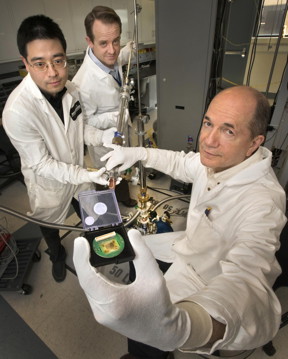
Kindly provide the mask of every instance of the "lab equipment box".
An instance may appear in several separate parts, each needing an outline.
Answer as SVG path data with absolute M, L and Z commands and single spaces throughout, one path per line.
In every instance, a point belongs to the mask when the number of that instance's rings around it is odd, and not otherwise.
M 115 193 L 113 189 L 98 191 L 92 190 L 79 193 L 79 202 L 81 214 L 82 224 L 85 231 L 85 237 L 89 242 L 91 250 L 90 263 L 95 267 L 116 263 L 117 264 L 133 260 L 135 256 L 132 246 L 130 242 L 120 214 L 119 208 Z

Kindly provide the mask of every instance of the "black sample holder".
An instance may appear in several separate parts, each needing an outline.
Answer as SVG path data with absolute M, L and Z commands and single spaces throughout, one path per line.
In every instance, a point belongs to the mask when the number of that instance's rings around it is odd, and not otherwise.
M 110 190 L 98 191 L 92 190 L 79 193 L 79 201 L 81 213 L 82 224 L 85 231 L 85 237 L 88 241 L 90 245 L 91 251 L 90 263 L 95 267 L 116 263 L 117 264 L 133 260 L 135 255 L 122 220 L 118 204 L 114 190 Z M 117 237 L 121 236 L 120 246 L 117 241 L 111 240 L 111 249 L 113 247 L 113 241 L 117 246 L 118 249 L 114 251 L 115 255 L 114 255 L 112 250 L 110 254 L 100 253 L 102 252 L 95 249 L 95 242 L 98 250 L 100 248 L 99 244 L 104 243 L 105 239 L 98 242 L 95 238 L 105 235 L 114 232 L 115 232 Z M 107 238 L 106 243 L 110 241 Z M 121 251 L 118 255 L 119 249 Z

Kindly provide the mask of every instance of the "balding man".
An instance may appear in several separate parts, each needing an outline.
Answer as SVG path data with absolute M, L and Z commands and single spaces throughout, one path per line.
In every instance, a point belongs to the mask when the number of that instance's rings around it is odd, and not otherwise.
M 274 254 L 279 247 L 279 235 L 286 222 L 285 211 L 285 192 L 279 184 L 271 166 L 272 152 L 261 146 L 265 139 L 267 125 L 270 117 L 270 108 L 266 98 L 252 87 L 238 86 L 221 91 L 212 101 L 203 119 L 199 141 L 199 153 L 185 153 L 157 149 L 112 147 L 113 151 L 104 156 L 107 161 L 107 170 L 120 165 L 120 172 L 140 160 L 145 167 L 154 168 L 179 180 L 193 184 L 186 229 L 182 232 L 167 233 L 142 237 L 138 231 L 132 229 L 128 234 L 136 254 L 134 262 L 136 277 L 131 285 L 123 286 L 112 284 L 93 270 L 89 263 L 89 247 L 84 238 L 75 239 L 74 261 L 80 283 L 88 298 L 96 320 L 110 328 L 130 338 L 128 342 L 129 354 L 124 355 L 121 359 L 154 358 L 169 358 L 170 352 L 176 349 L 186 352 L 210 354 L 218 350 L 236 351 L 256 348 L 268 342 L 278 331 L 281 313 L 280 304 L 272 289 L 273 283 L 281 271 Z M 164 277 L 155 262 L 155 258 L 171 264 Z

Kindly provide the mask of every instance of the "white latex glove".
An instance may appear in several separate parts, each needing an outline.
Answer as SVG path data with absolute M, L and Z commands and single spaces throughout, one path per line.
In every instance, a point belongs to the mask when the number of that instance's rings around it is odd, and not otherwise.
M 109 144 L 104 143 L 104 147 L 110 148 L 114 149 L 103 156 L 99 160 L 104 161 L 108 160 L 105 166 L 108 171 L 120 165 L 119 170 L 120 172 L 125 170 L 129 168 L 138 161 L 145 161 L 147 158 L 147 150 L 143 147 L 122 147 L 117 145 Z
M 115 111 L 111 113 L 111 120 L 109 124 L 109 126 L 117 127 L 118 118 L 119 116 L 119 111 Z
M 136 273 L 136 279 L 133 283 L 126 285 L 112 282 L 90 265 L 89 259 L 90 255 L 90 246 L 84 237 L 75 238 L 73 259 L 80 284 L 86 295 L 96 320 L 101 324 L 129 338 L 166 351 L 171 351 L 182 346 L 190 335 L 190 320 L 187 312 L 172 304 L 164 277 L 154 257 L 137 230 L 133 229 L 127 233 L 136 254 L 134 262 Z
M 77 180 L 77 184 L 88 183 L 94 182 L 95 183 L 102 185 L 108 185 L 108 176 L 103 174 L 106 172 L 106 168 L 104 167 L 103 167 L 97 171 L 91 171 L 91 172 L 85 169 L 84 168 L 80 169 Z
M 109 125 L 112 126 L 117 127 L 119 116 L 119 111 L 115 111 L 111 113 L 111 119 Z M 126 107 L 124 115 L 124 123 L 127 124 L 130 119 L 130 116 L 129 111 Z
M 88 171 L 88 175 L 90 180 L 90 182 L 92 182 L 105 186 L 109 184 L 108 178 L 107 175 L 104 175 L 104 172 L 106 172 L 106 168 L 104 167 L 96 171 Z
M 126 45 L 122 48 L 120 53 L 122 57 L 127 58 L 128 60 L 130 53 L 131 49 L 132 50 L 132 54 L 135 55 L 136 51 L 136 46 L 135 42 L 131 41 L 128 41 Z
M 102 143 L 104 144 L 108 143 L 106 144 L 112 144 L 112 141 L 114 137 L 115 132 L 117 131 L 116 127 L 113 127 L 103 131 L 102 138 Z

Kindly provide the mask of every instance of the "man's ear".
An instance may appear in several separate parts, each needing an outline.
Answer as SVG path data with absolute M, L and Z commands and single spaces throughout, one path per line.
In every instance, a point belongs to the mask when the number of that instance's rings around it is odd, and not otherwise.
M 85 38 L 87 43 L 90 48 L 93 48 L 93 43 L 89 37 L 87 35 Z
M 247 157 L 250 157 L 260 146 L 265 140 L 265 137 L 262 135 L 257 135 L 251 142 L 251 144 L 246 154 Z

